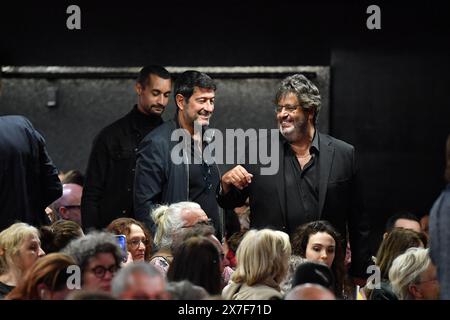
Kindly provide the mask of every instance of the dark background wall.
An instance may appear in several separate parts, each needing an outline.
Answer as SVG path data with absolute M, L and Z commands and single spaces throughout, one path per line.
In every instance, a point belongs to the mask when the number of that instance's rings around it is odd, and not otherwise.
M 363 174 L 367 209 L 371 215 L 373 232 L 372 247 L 376 247 L 385 219 L 396 210 L 409 209 L 419 214 L 427 212 L 443 186 L 444 148 L 445 140 L 450 131 L 450 111 L 448 89 L 449 60 L 450 10 L 438 1 L 415 4 L 405 1 L 397 1 L 393 4 L 376 2 L 381 7 L 382 29 L 373 31 L 366 29 L 366 9 L 370 2 L 358 1 L 294 1 L 229 1 L 217 3 L 178 1 L 156 2 L 152 1 L 120 2 L 93 1 L 77 3 L 82 9 L 82 31 L 67 31 L 65 8 L 72 3 L 61 1 L 8 4 L 0 3 L 0 64 L 7 65 L 130 66 L 139 66 L 151 63 L 174 66 L 270 66 L 329 65 L 331 69 L 330 133 L 357 146 Z M 77 120 L 77 110 L 67 115 Z M 49 126 L 58 119 L 49 119 Z

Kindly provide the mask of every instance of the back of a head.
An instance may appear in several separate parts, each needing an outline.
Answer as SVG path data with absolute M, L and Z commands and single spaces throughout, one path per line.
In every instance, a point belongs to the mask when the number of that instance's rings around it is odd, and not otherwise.
M 209 297 L 208 292 L 203 288 L 199 286 L 192 284 L 190 281 L 184 280 L 176 282 L 169 282 L 167 289 L 171 296 L 171 300 L 200 300 L 205 299 Z
M 149 292 L 155 290 L 166 290 L 165 280 L 161 273 L 152 265 L 145 262 L 135 262 L 137 263 L 130 264 L 118 271 L 112 281 L 111 287 L 113 295 L 118 298 L 123 298 L 129 294 L 138 295 L 140 299 L 151 299 L 155 292 Z M 157 278 L 160 280 L 159 284 L 162 284 L 161 288 L 157 287 L 156 283 L 152 283 L 152 285 L 145 281 L 153 278 Z M 136 283 L 133 278 L 134 275 L 141 275 L 140 283 Z M 142 289 L 142 285 L 147 288 Z
M 409 248 L 407 251 L 395 258 L 389 271 L 389 279 L 394 293 L 395 293 L 399 300 L 406 300 L 410 298 L 409 290 L 409 285 L 418 281 L 421 274 L 429 267 L 431 260 L 428 249 L 420 248 Z
M 76 184 L 82 187 L 84 186 L 84 176 L 82 172 L 78 170 L 70 170 L 66 173 L 65 173 L 63 178 L 61 182 L 64 184 Z
M 308 283 L 320 285 L 325 288 L 332 290 L 334 290 L 334 277 L 332 271 L 324 264 L 307 261 L 298 266 L 295 272 L 292 284 L 292 287 Z
M 336 299 L 333 293 L 329 290 L 319 285 L 315 284 L 304 284 L 295 287 L 286 295 L 285 300 L 334 300 Z
M 41 242 L 41 246 L 44 252 L 48 253 L 57 252 L 61 250 L 71 241 L 83 236 L 84 234 L 80 226 L 75 222 L 67 220 L 58 220 L 49 226 L 44 226 L 40 228 Z
M 273 280 L 279 284 L 284 278 L 287 272 L 288 266 L 288 259 L 291 253 L 291 246 L 289 240 L 289 236 L 284 232 L 267 229 L 257 230 L 249 230 L 237 249 L 237 267 L 232 276 L 232 281 L 240 283 L 245 283 L 250 286 L 269 280 Z
M 382 242 L 378 251 L 376 259 L 377 264 L 380 268 L 381 274 L 381 279 L 387 279 L 389 270 L 394 259 L 398 256 L 404 252 L 409 248 L 414 247 L 423 247 L 423 236 L 416 232 L 408 229 L 398 228 L 394 228 Z
M 168 270 L 167 277 L 170 281 L 175 281 L 188 280 L 194 284 L 201 286 L 208 291 L 209 294 L 219 294 L 221 290 L 220 256 L 217 248 L 211 240 L 205 237 L 197 236 L 188 239 L 177 248 L 173 255 L 174 256 L 173 261 Z

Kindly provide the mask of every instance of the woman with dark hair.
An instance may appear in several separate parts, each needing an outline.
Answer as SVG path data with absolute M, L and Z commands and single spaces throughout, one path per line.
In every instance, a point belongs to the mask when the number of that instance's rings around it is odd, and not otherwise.
M 403 253 L 408 249 L 414 247 L 426 247 L 426 239 L 424 235 L 408 229 L 400 228 L 394 228 L 382 242 L 378 250 L 376 260 L 376 264 L 379 268 L 381 281 L 380 284 L 380 288 L 371 289 L 369 285 L 364 286 L 364 294 L 371 300 L 397 300 L 397 298 L 392 291 L 389 281 L 389 271 L 394 260 L 397 257 Z
M 125 235 L 127 243 L 127 249 L 131 254 L 133 261 L 149 261 L 152 253 L 152 238 L 150 233 L 141 222 L 131 218 L 120 218 L 113 220 L 108 226 L 106 230 L 116 235 Z
M 208 238 L 201 236 L 195 236 L 188 239 L 177 247 L 174 253 L 173 261 L 170 266 L 167 275 L 169 281 L 178 281 L 187 280 L 194 284 L 202 287 L 207 290 L 210 295 L 219 295 L 221 292 L 221 274 L 220 267 L 221 261 L 219 251 L 214 243 Z
M 11 300 L 63 300 L 71 290 L 67 285 L 67 280 L 73 273 L 68 268 L 73 265 L 75 265 L 75 261 L 70 256 L 60 253 L 51 253 L 38 260 L 29 271 L 21 283 L 7 295 L 6 299 Z
M 41 245 L 42 248 L 47 254 L 57 252 L 61 250 L 71 241 L 80 237 L 84 236 L 82 229 L 76 222 L 67 220 L 58 220 L 49 226 L 43 226 L 39 229 L 40 233 Z
M 298 255 L 310 261 L 314 261 L 324 263 L 332 270 L 335 280 L 335 285 L 334 292 L 337 298 L 342 298 L 344 295 L 344 281 L 345 277 L 344 258 L 345 257 L 343 243 L 341 236 L 329 222 L 325 221 L 315 221 L 299 226 L 293 235 L 292 244 L 292 251 L 294 255 Z

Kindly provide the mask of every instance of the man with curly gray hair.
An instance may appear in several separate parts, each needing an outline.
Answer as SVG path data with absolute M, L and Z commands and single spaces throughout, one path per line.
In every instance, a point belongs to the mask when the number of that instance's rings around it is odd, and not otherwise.
M 231 209 L 243 205 L 248 197 L 250 205 L 250 228 L 272 227 L 291 234 L 301 225 L 316 220 L 327 220 L 344 236 L 348 231 L 352 252 L 352 264 L 350 273 L 359 280 L 358 284 L 363 284 L 370 258 L 368 243 L 368 216 L 363 210 L 361 190 L 355 158 L 355 150 L 352 145 L 317 131 L 321 100 L 319 90 L 313 82 L 301 74 L 294 74 L 283 79 L 275 95 L 275 114 L 279 132 L 279 144 L 270 145 L 271 154 L 278 154 L 279 170 L 273 175 L 263 175 L 260 170 L 266 165 L 262 163 L 238 165 L 224 174 L 221 179 L 221 188 L 218 192 L 218 202 L 224 209 Z M 263 137 L 260 137 L 260 145 Z
M 81 283 L 82 289 L 92 291 L 100 291 L 111 292 L 111 282 L 115 273 L 119 270 L 122 259 L 122 253 L 113 235 L 105 232 L 98 232 L 94 231 L 84 237 L 71 241 L 64 250 L 64 252 L 74 258 L 81 271 Z

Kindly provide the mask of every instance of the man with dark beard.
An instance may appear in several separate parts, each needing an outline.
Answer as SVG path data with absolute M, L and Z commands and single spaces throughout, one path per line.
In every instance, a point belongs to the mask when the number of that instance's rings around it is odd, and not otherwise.
M 160 66 L 145 66 L 140 72 L 135 87 L 138 98 L 137 105 L 125 116 L 102 130 L 97 136 L 94 141 L 86 173 L 85 182 L 81 204 L 82 223 L 85 230 L 92 228 L 100 229 L 106 227 L 112 221 L 120 217 L 129 217 L 134 218 L 133 201 L 133 190 L 135 171 L 136 155 L 140 141 L 151 131 L 163 122 L 161 116 L 168 104 L 171 91 L 171 77 L 168 71 Z
M 264 175 L 260 173 L 261 164 L 249 164 L 239 165 L 224 174 L 221 179 L 221 188 L 218 193 L 218 202 L 223 208 L 230 209 L 243 205 L 248 196 L 250 205 L 250 228 L 264 228 L 269 227 L 284 231 L 292 235 L 299 226 L 305 223 L 317 220 L 327 220 L 340 232 L 344 239 L 348 231 L 352 252 L 352 267 L 350 271 L 356 278 L 365 278 L 370 256 L 368 245 L 368 218 L 363 209 L 361 192 L 355 160 L 354 147 L 342 141 L 317 131 L 316 125 L 320 109 L 321 99 L 318 88 L 303 75 L 297 74 L 288 77 L 281 82 L 275 98 L 276 105 L 275 110 L 280 133 L 279 149 L 271 152 L 278 152 L 279 170 L 275 175 Z
M 182 201 L 190 201 L 198 203 L 212 221 L 219 239 L 221 239 L 221 232 L 222 226 L 219 216 L 219 210 L 216 200 L 215 191 L 219 184 L 220 178 L 217 164 L 201 156 L 208 143 L 206 128 L 214 110 L 216 84 L 207 74 L 196 71 L 186 71 L 177 77 L 174 87 L 174 96 L 177 107 L 177 112 L 174 119 L 166 122 L 144 138 L 139 149 L 136 167 L 135 192 L 135 218 L 141 221 L 154 233 L 156 227 L 150 216 L 150 211 L 159 204 L 170 204 Z M 182 162 L 172 158 L 180 144 L 183 145 L 183 157 Z

